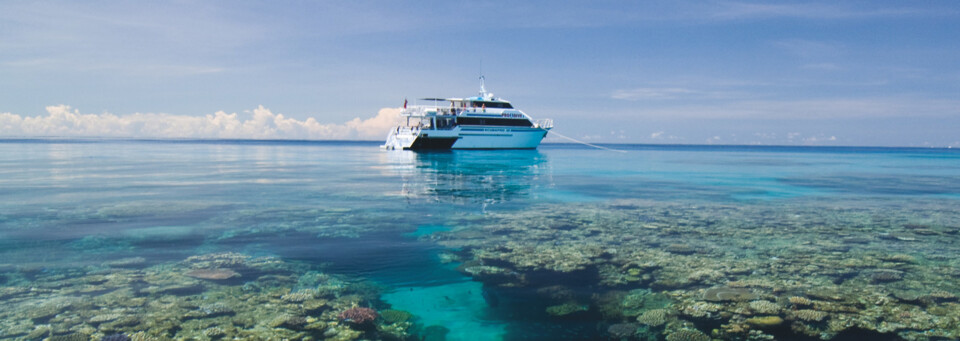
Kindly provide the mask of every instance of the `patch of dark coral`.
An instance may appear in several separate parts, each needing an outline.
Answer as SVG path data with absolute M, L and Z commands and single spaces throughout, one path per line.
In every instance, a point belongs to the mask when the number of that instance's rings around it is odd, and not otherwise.
M 101 337 L 101 341 L 130 341 L 131 339 L 130 337 L 124 334 L 112 334 L 114 335 L 109 335 L 102 338 Z
M 836 341 L 859 341 L 863 340 L 878 341 L 899 341 L 904 339 L 895 334 L 887 333 L 881 333 L 874 331 L 855 328 L 850 328 L 838 334 L 831 340 Z

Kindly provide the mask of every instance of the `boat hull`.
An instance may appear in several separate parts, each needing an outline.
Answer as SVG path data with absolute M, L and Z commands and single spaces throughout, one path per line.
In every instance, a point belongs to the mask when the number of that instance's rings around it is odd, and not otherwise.
M 547 129 L 534 128 L 500 127 L 462 126 L 458 127 L 460 137 L 451 149 L 532 149 L 537 148 L 547 133 Z
M 549 130 L 542 128 L 514 127 L 466 126 L 458 126 L 452 129 L 444 130 L 420 130 L 398 129 L 392 132 L 383 148 L 389 149 L 420 150 L 465 149 L 536 149 Z

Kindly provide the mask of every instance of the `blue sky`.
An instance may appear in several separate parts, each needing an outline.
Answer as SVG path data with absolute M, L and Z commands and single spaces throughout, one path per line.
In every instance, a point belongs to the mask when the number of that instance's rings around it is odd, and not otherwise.
M 405 98 L 466 96 L 476 94 L 481 66 L 490 90 L 536 118 L 554 118 L 557 133 L 592 142 L 633 143 L 921 146 L 960 146 L 960 1 L 845 1 L 760 2 L 740 1 L 545 1 L 541 2 L 361 1 L 9 1 L 0 3 L 0 136 L 61 136 L 324 138 L 382 139 L 387 121 Z

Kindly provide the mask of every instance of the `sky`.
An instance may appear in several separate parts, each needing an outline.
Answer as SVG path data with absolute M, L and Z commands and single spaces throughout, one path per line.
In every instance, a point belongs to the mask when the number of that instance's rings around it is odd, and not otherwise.
M 559 136 L 597 143 L 889 146 L 960 147 L 960 1 L 468 1 L 36 1 L 0 0 L 0 138 L 57 136 L 70 137 L 317 139 L 384 140 L 405 98 L 474 96 L 479 89 L 479 75 L 485 76 L 487 89 L 537 119 L 552 118 L 556 128 L 545 142 L 568 142 Z

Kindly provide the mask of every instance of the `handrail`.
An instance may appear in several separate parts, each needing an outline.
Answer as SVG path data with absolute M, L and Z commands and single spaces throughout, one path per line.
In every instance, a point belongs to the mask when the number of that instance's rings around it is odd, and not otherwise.
M 553 128 L 554 124 L 552 119 L 543 119 L 535 121 L 535 126 L 538 128 L 550 129 Z

